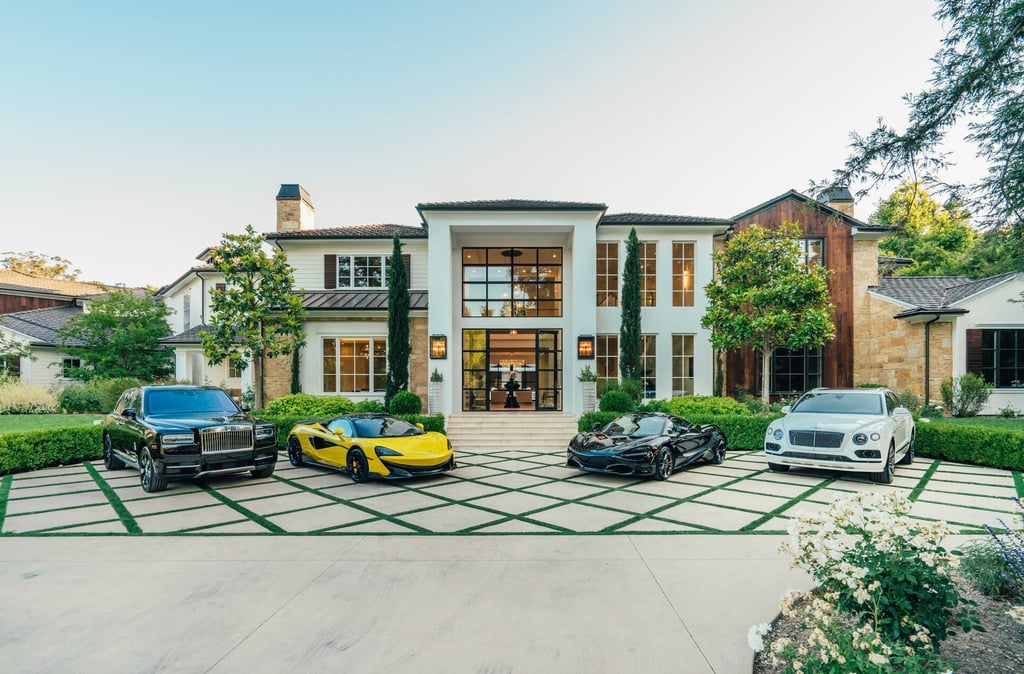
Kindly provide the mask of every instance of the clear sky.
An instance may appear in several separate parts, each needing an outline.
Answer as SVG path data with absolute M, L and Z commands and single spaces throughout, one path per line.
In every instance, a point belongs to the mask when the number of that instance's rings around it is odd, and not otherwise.
M 184 273 L 203 249 L 251 223 L 263 233 L 274 230 L 276 193 L 281 183 L 300 183 L 311 192 L 318 227 L 377 223 L 418 224 L 417 202 L 519 198 L 605 202 L 609 212 L 640 212 L 727 217 L 828 174 L 846 158 L 851 130 L 870 131 L 878 117 L 899 125 L 906 117 L 901 97 L 924 86 L 943 28 L 934 18 L 932 0 L 620 0 L 352 2 L 92 1 L 69 2 L 0 0 L 0 251 L 31 251 L 68 258 L 87 280 L 160 287 Z M 856 215 L 866 219 L 885 193 L 859 201 Z

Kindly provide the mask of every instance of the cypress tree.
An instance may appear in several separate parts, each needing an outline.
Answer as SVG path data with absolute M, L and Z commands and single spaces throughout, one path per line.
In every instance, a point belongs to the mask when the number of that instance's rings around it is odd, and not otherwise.
M 393 251 L 389 262 L 387 274 L 388 296 L 388 332 L 387 371 L 384 406 L 387 410 L 394 395 L 408 388 L 410 351 L 409 334 L 409 315 L 410 299 L 408 287 L 408 279 L 401 251 L 402 245 L 396 232 L 393 237 Z
M 640 244 L 635 229 L 631 228 L 626 244 L 626 256 L 623 271 L 621 306 L 621 321 L 619 345 L 619 362 L 620 374 L 625 381 L 639 379 L 641 359 L 641 287 Z

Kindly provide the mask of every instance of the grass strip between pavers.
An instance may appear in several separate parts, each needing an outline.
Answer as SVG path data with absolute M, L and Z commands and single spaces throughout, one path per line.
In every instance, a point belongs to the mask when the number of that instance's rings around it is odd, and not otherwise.
M 255 522 L 269 531 L 276 534 L 283 534 L 288 533 L 282 528 L 266 519 L 262 516 L 246 508 L 237 502 L 225 496 L 220 492 L 209 485 L 204 483 L 197 483 L 201 489 L 251 521 Z
M 916 502 L 923 492 L 927 484 L 938 469 L 940 465 L 939 460 L 933 460 L 925 472 L 918 481 L 918 483 L 907 498 L 912 502 Z
M 1018 498 L 1024 498 L 1024 478 L 1021 471 L 1013 471 L 1012 473 L 1017 493 Z
M 85 462 L 86 468 L 99 488 L 103 493 L 123 524 L 128 533 L 133 534 L 141 534 L 142 531 L 134 517 L 128 510 L 115 491 L 92 465 L 91 462 Z
M 5 475 L 0 481 L 0 532 L 2 532 L 5 518 L 8 498 L 13 480 L 13 475 Z

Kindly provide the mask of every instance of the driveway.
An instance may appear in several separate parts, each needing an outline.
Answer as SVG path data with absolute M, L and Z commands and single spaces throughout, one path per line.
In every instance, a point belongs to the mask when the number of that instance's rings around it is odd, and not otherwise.
M 956 533 L 984 534 L 983 524 L 996 525 L 1014 509 L 1009 498 L 1024 495 L 1021 473 L 919 459 L 914 465 L 898 467 L 893 485 L 877 485 L 864 478 L 846 474 L 796 471 L 783 474 L 769 472 L 761 452 L 730 452 L 724 465 L 699 465 L 683 470 L 664 482 L 582 473 L 564 466 L 564 455 L 522 450 L 496 452 L 459 451 L 459 468 L 450 474 L 413 481 L 354 484 L 343 474 L 318 468 L 292 467 L 282 452 L 275 475 L 256 481 L 247 475 L 172 484 L 167 491 L 149 495 L 142 491 L 135 470 L 108 471 L 98 462 L 7 476 L 0 480 L 0 534 L 15 536 L 95 534 L 146 535 L 282 534 L 349 535 L 651 534 L 782 534 L 794 512 L 823 506 L 838 494 L 893 489 L 906 492 L 914 503 L 914 517 L 946 520 Z

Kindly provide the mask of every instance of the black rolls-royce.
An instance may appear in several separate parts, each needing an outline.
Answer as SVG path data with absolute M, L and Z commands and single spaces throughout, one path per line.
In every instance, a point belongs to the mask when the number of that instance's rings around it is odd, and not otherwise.
M 114 411 L 106 417 L 103 435 L 103 456 L 106 469 L 115 470 L 129 465 L 139 469 L 142 488 L 148 493 L 164 490 L 169 481 L 233 472 L 250 471 L 254 477 L 268 477 L 274 472 L 277 458 L 276 431 L 275 425 L 254 420 L 221 389 L 209 386 L 176 386 L 145 386 L 129 389 L 123 393 Z

